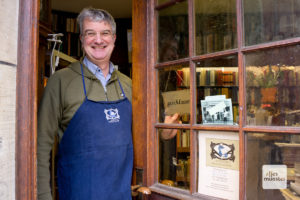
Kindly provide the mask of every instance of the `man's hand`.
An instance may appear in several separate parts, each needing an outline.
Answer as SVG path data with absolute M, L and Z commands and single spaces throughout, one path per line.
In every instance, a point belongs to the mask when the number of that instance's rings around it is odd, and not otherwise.
M 177 129 L 163 129 L 163 131 L 161 133 L 161 138 L 167 140 L 172 138 L 175 137 L 177 133 Z M 179 122 L 179 124 L 183 123 L 179 120 L 179 114 L 177 113 L 173 114 L 175 115 L 170 116 L 166 116 L 164 122 L 164 123 L 168 124 L 172 124 L 173 123 L 178 124 Z

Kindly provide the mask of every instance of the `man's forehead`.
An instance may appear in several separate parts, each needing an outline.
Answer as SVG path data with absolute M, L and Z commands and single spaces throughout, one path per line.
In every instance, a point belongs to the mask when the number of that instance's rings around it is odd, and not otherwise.
M 87 27 L 88 25 L 88 27 L 92 26 L 96 26 L 96 27 L 100 26 L 104 26 L 110 29 L 112 29 L 111 24 L 108 22 L 103 20 L 101 21 L 95 21 L 87 19 L 83 21 L 83 27 Z

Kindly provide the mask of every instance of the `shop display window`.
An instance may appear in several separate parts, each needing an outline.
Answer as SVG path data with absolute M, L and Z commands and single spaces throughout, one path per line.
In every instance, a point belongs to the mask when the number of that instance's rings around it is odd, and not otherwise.
M 158 112 L 159 116 L 159 122 L 165 122 L 166 118 L 174 115 L 175 114 L 179 115 L 178 121 L 180 121 L 183 123 L 190 123 L 190 69 L 185 65 L 180 65 L 176 66 L 173 66 L 161 69 L 158 71 L 159 83 L 159 108 Z
M 150 38 L 156 39 L 156 45 L 152 45 L 153 65 L 151 76 L 157 80 L 157 84 L 152 84 L 149 91 L 155 91 L 153 96 L 157 101 L 148 107 L 157 110 L 152 114 L 153 124 L 149 136 L 155 139 L 151 147 L 156 151 L 152 154 L 156 163 L 152 165 L 154 177 L 152 190 L 162 195 L 182 199 L 298 199 L 299 195 L 300 159 L 299 135 L 300 119 L 300 46 L 300 16 L 298 10 L 300 4 L 294 0 L 280 1 L 262 0 L 246 1 L 224 0 L 209 1 L 201 0 L 157 0 L 154 5 L 156 11 L 153 16 L 154 29 Z M 287 178 L 274 188 L 270 182 L 266 183 L 264 176 L 279 174 L 283 171 Z M 178 120 L 170 123 L 167 119 L 175 114 L 179 114 Z
M 293 199 L 300 199 L 300 134 L 268 133 L 246 133 L 246 199 L 260 200 L 261 199 L 274 199 L 278 200 Z
M 296 45 L 253 52 L 245 55 L 246 75 L 246 87 L 247 117 L 247 124 L 250 125 L 278 126 L 300 126 L 300 58 L 299 60 L 300 45 Z
M 190 131 L 183 129 L 158 129 L 159 139 L 159 173 L 158 178 L 160 183 L 172 187 L 176 187 L 187 190 L 189 189 L 190 179 Z
M 158 12 L 158 60 L 159 62 L 176 60 L 182 58 L 188 57 L 188 42 L 189 44 L 188 36 L 189 32 L 188 31 L 188 5 L 186 0 L 182 2 L 178 3 L 173 6 L 163 9 Z
M 257 44 L 262 43 L 287 39 L 300 36 L 300 1 L 296 0 L 275 1 L 269 0 L 243 0 L 244 32 L 245 39 L 244 44 L 247 45 L 253 45 Z
M 203 60 L 196 62 L 196 90 L 197 98 L 196 96 L 197 108 L 197 123 L 215 125 L 236 125 L 238 122 L 238 71 L 237 56 L 228 56 L 219 58 Z
M 194 0 L 195 8 L 195 32 L 195 43 L 196 41 L 195 51 L 197 55 L 205 54 L 220 51 L 237 48 L 237 44 L 236 13 L 236 0 L 222 0 L 214 1 L 198 0 Z

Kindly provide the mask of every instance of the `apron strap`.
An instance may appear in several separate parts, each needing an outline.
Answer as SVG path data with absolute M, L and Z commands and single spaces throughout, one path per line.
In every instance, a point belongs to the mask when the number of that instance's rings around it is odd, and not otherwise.
M 85 97 L 86 98 L 87 98 L 86 91 L 85 83 L 84 78 L 84 76 L 82 64 L 80 64 L 81 66 L 81 72 L 82 78 L 83 86 Z M 122 97 L 126 97 L 125 93 L 119 80 L 118 78 L 118 81 L 120 88 L 122 92 L 122 96 L 121 94 Z
M 125 93 L 119 80 L 118 78 L 118 82 L 122 92 L 122 96 L 121 94 L 122 97 L 126 97 Z
M 83 73 L 84 75 L 83 70 L 82 64 L 80 64 L 81 66 L 81 73 L 82 77 L 83 85 L 84 90 L 85 98 L 87 98 L 86 91 L 85 83 L 84 78 L 84 77 Z

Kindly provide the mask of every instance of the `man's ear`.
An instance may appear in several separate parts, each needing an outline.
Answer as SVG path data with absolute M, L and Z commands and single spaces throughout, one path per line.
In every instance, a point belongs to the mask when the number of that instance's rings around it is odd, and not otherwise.
M 79 38 L 81 42 L 82 45 L 84 38 L 82 34 L 80 34 Z

